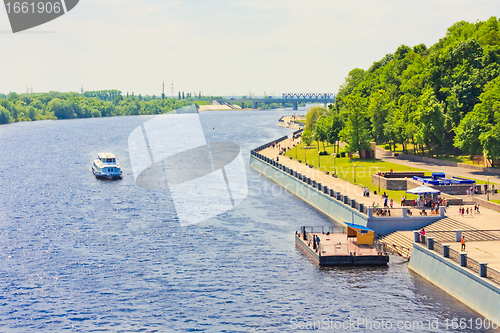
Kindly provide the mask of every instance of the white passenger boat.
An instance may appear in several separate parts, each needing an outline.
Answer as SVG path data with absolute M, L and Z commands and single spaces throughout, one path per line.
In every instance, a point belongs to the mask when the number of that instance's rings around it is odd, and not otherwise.
M 98 159 L 94 160 L 92 168 L 92 171 L 96 178 L 113 179 L 121 179 L 122 175 L 121 167 L 117 164 L 117 160 L 115 155 L 111 153 L 98 153 Z

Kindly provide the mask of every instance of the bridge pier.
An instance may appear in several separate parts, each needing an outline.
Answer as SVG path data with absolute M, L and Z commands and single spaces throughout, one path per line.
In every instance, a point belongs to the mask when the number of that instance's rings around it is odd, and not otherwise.
M 298 102 L 294 101 L 293 104 L 293 110 L 298 110 Z
M 257 109 L 258 107 L 258 103 L 257 102 L 253 102 L 252 107 L 253 109 Z
M 286 103 L 284 102 L 282 102 L 282 108 L 285 108 L 286 107 Z

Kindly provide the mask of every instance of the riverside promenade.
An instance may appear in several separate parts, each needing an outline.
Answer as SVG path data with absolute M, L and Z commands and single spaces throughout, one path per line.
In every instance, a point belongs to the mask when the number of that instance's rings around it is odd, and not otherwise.
M 374 195 L 371 192 L 369 197 L 363 196 L 363 188 L 348 182 L 339 178 L 335 178 L 330 174 L 326 174 L 324 169 L 312 168 L 305 164 L 281 155 L 279 153 L 281 148 L 292 149 L 294 145 L 298 144 L 302 141 L 298 140 L 287 139 L 280 142 L 280 149 L 277 144 L 274 149 L 272 146 L 260 151 L 261 154 L 275 161 L 278 159 L 279 163 L 296 171 L 316 181 L 329 188 L 344 194 L 360 203 L 362 203 L 367 207 L 371 207 L 374 202 L 380 207 L 383 207 L 384 199 L 381 195 Z M 398 199 L 394 199 L 393 208 L 390 213 L 401 216 L 401 208 L 402 208 Z M 344 170 L 347 172 L 355 172 L 352 168 L 351 170 Z
M 469 230 L 490 230 L 499 237 L 495 242 L 490 240 L 469 242 L 466 238 L 466 251 L 469 257 L 480 262 L 485 262 L 493 269 L 500 270 L 500 213 L 480 206 L 480 214 L 470 214 L 467 216 L 461 216 L 458 211 L 459 206 L 451 206 L 447 208 L 445 216 L 470 226 Z M 383 196 L 370 194 L 370 197 L 363 196 L 362 187 L 353 184 L 338 178 L 325 174 L 324 170 L 319 170 L 306 165 L 290 158 L 279 154 L 281 148 L 293 149 L 293 146 L 300 143 L 300 139 L 287 139 L 282 141 L 274 147 L 271 146 L 260 151 L 261 154 L 275 161 L 278 159 L 279 163 L 283 165 L 299 172 L 329 188 L 343 193 L 370 208 L 374 201 L 379 207 L 383 207 Z M 391 216 L 401 216 L 402 208 L 398 200 L 394 200 L 394 207 L 391 211 Z M 413 242 L 413 231 L 399 231 L 397 232 L 412 242 Z M 415 162 L 403 161 L 407 166 L 407 163 L 415 163 L 408 166 L 410 166 L 426 169 L 426 166 L 420 162 Z M 450 248 L 459 251 L 461 246 L 460 242 L 449 242 Z M 473 205 L 464 205 L 463 208 L 468 208 L 473 212 Z M 400 160 L 392 158 L 389 160 L 394 163 L 399 163 Z M 454 233 L 455 229 L 451 230 L 438 230 L 441 232 L 449 231 Z
M 368 227 L 381 237 L 378 242 L 384 243 L 387 251 L 401 254 L 402 249 L 411 257 L 408 268 L 480 313 L 491 321 L 500 317 L 500 213 L 482 207 L 479 214 L 474 214 L 473 204 L 464 206 L 469 209 L 469 215 L 461 216 L 458 211 L 459 206 L 440 207 L 440 215 L 429 216 L 407 215 L 407 207 L 400 207 L 396 201 L 390 216 L 378 217 L 373 215 L 372 202 L 378 203 L 380 207 L 383 198 L 379 196 L 364 197 L 361 187 L 331 176 L 323 170 L 310 167 L 279 154 L 281 148 L 293 149 L 293 145 L 301 142 L 296 139 L 284 137 L 251 151 L 250 165 L 256 170 L 340 223 L 350 222 Z M 462 253 L 460 239 L 463 234 L 466 241 L 466 250 Z M 423 226 L 426 230 L 425 238 L 419 235 L 419 231 Z M 401 216 L 396 216 L 395 211 L 400 211 Z
M 379 195 L 363 196 L 363 186 L 357 186 L 341 179 L 334 177 L 324 170 L 314 168 L 279 154 L 282 148 L 289 148 L 300 142 L 294 132 L 295 139 L 286 136 L 265 144 L 251 151 L 250 166 L 265 176 L 334 220 L 337 224 L 351 223 L 365 226 L 372 230 L 378 235 L 384 235 L 396 231 L 404 230 L 409 231 L 415 230 L 444 218 L 444 207 L 440 207 L 439 214 L 419 215 L 416 210 L 400 206 L 397 198 L 393 203 L 393 208 L 383 207 L 384 199 Z M 354 172 L 354 168 L 345 167 L 341 172 Z M 370 171 L 356 169 L 357 174 Z M 373 208 L 374 203 L 379 209 Z M 410 209 L 413 214 L 409 214 Z M 307 223 L 315 223 L 311 221 Z

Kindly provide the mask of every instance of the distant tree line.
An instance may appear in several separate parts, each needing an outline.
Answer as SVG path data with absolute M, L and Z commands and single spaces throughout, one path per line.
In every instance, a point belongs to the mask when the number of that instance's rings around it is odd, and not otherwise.
M 19 94 L 12 92 L 6 95 L 0 93 L 0 124 L 6 124 L 12 122 L 51 119 L 64 119 L 119 116 L 124 115 L 145 115 L 162 114 L 187 105 L 194 104 L 195 98 L 188 98 L 181 100 L 170 98 L 163 99 L 159 97 L 146 95 L 146 96 L 130 94 L 123 96 L 119 90 L 105 90 L 101 91 L 88 91 L 81 94 L 73 92 L 67 93 L 56 92 Z

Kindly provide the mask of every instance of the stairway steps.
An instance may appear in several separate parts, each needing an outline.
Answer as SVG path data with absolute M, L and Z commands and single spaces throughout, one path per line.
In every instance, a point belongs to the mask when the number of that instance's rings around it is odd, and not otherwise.
M 432 235 L 438 243 L 455 243 L 455 237 L 454 230 L 464 230 L 463 235 L 469 241 L 500 240 L 500 237 L 490 232 L 480 231 L 472 233 L 466 230 L 473 231 L 478 230 L 478 229 L 461 221 L 456 220 L 452 218 L 445 218 L 425 227 L 426 232 L 441 231 L 451 231 L 448 233 L 435 233 Z M 393 250 L 400 255 L 408 259 L 412 252 L 404 249 L 404 248 L 413 249 L 413 237 L 411 238 L 398 231 L 379 237 L 378 241 L 384 243 L 389 248 Z

